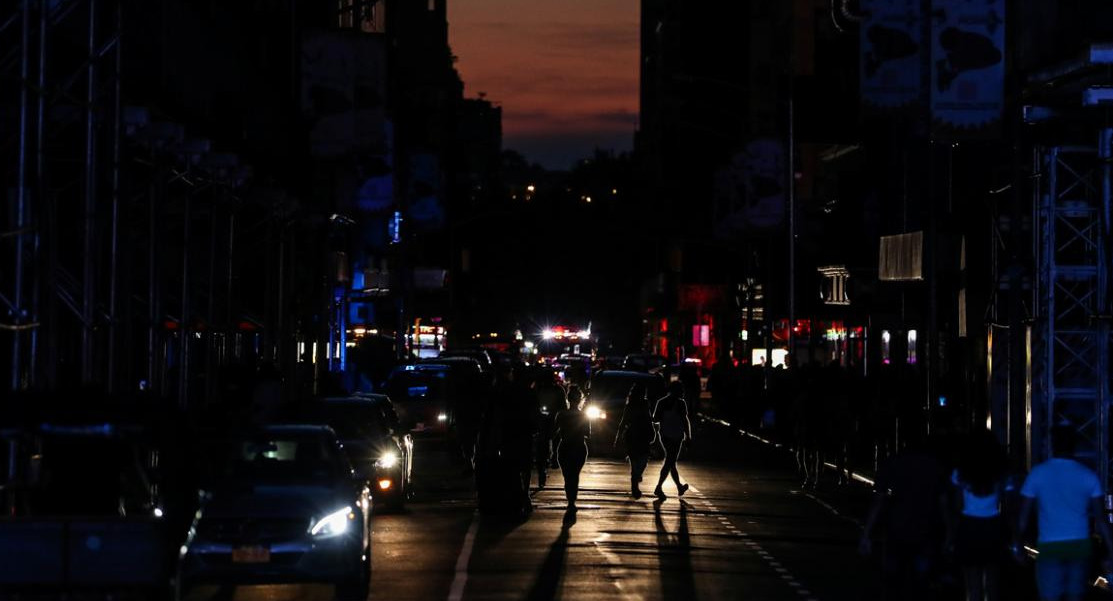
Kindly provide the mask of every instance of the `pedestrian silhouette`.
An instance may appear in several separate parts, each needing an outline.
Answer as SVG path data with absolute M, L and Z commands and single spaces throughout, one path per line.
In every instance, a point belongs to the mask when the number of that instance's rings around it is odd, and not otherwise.
M 1019 560 L 1025 559 L 1021 543 L 1034 511 L 1038 518 L 1038 544 L 1039 556 L 1036 563 L 1036 581 L 1042 599 L 1075 601 L 1083 598 L 1091 581 L 1090 572 L 1093 545 L 1091 522 L 1100 533 L 1106 555 L 1102 568 L 1107 572 L 1113 569 L 1113 535 L 1104 514 L 1102 484 L 1098 476 L 1088 467 L 1073 459 L 1077 435 L 1070 425 L 1060 425 L 1053 428 L 1051 441 L 1053 457 L 1034 467 L 1021 488 L 1021 506 L 1018 527 L 1014 535 L 1012 550 Z
M 677 462 L 684 440 L 691 441 L 691 426 L 684 397 L 684 384 L 678 381 L 669 383 L 668 394 L 657 401 L 653 414 L 653 421 L 658 425 L 661 443 L 665 457 L 654 493 L 661 500 L 667 498 L 661 487 L 670 474 L 680 497 L 689 489 L 688 485 L 681 483 L 677 467 Z
M 879 530 L 883 533 L 882 558 L 884 600 L 910 601 L 935 598 L 929 584 L 938 563 L 942 539 L 947 481 L 946 473 L 937 455 L 930 446 L 923 430 L 911 429 L 908 433 L 908 446 L 886 462 L 878 472 L 874 488 L 874 496 L 859 543 L 860 554 L 872 556 L 874 532 Z
M 1006 473 L 1007 459 L 995 436 L 986 429 L 968 434 L 957 467 L 951 474 L 951 495 L 946 550 L 951 551 L 963 571 L 967 599 L 974 601 L 997 601 L 1000 597 L 999 577 L 1001 561 L 1006 555 L 1007 528 L 1002 513 L 1003 499 L 1006 492 L 1011 490 Z
M 535 445 L 534 466 L 537 473 L 538 488 L 544 488 L 547 481 L 547 471 L 550 466 L 555 467 L 552 447 L 555 425 L 555 417 L 557 413 L 565 408 L 565 393 L 562 387 L 554 380 L 551 370 L 538 370 L 537 381 L 537 392 L 539 404 L 537 435 L 535 439 Z
M 648 403 L 647 392 L 644 386 L 635 384 L 630 391 L 617 430 L 615 442 L 616 447 L 620 438 L 624 441 L 627 457 L 630 463 L 631 493 L 636 500 L 642 496 L 639 485 L 648 462 L 650 447 L 656 436 Z
M 555 436 L 559 438 L 558 461 L 564 480 L 564 486 L 569 508 L 574 511 L 578 494 L 579 476 L 588 455 L 587 439 L 590 435 L 590 423 L 586 415 L 581 410 L 583 396 L 578 387 L 571 387 L 566 402 L 566 409 L 558 414 L 555 421 L 556 431 Z

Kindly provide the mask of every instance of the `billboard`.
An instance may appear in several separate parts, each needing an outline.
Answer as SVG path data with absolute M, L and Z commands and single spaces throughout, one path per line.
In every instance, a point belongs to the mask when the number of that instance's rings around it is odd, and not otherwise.
M 879 281 L 918 281 L 923 280 L 923 231 L 917 231 L 903 234 L 884 236 L 880 237 L 879 264 Z
M 932 17 L 931 108 L 933 137 L 940 139 L 991 137 L 999 133 L 1003 105 L 1005 30 L 1005 0 L 932 0 Z
M 863 18 L 860 28 L 860 85 L 863 107 L 866 111 L 901 112 L 912 109 L 923 97 L 924 26 L 921 0 L 860 0 Z
M 339 31 L 307 33 L 302 45 L 301 65 L 302 75 L 302 112 L 310 123 L 311 151 L 314 157 L 339 158 L 355 152 L 371 155 L 384 156 L 389 152 L 389 128 L 385 112 L 386 76 L 386 52 L 385 37 L 378 35 Z
M 717 236 L 725 238 L 743 232 L 779 227 L 785 219 L 787 200 L 786 150 L 782 140 L 770 138 L 761 138 L 749 142 L 743 151 L 734 156 L 729 165 L 718 170 L 715 176 L 715 231 Z

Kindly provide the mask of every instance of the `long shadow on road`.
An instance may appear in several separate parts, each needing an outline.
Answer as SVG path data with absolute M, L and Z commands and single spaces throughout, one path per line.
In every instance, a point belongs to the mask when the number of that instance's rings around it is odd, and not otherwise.
M 679 525 L 675 536 L 668 531 L 663 519 L 662 508 L 664 501 L 658 500 L 653 503 L 658 542 L 659 566 L 662 588 L 662 599 L 696 599 L 696 590 L 691 560 L 691 544 L 688 521 L 688 505 L 684 500 L 679 500 Z
M 541 567 L 540 573 L 527 598 L 531 601 L 551 601 L 556 599 L 564 572 L 564 567 L 571 527 L 576 523 L 576 511 L 570 508 L 565 514 L 561 531 L 559 536 L 552 544 Z

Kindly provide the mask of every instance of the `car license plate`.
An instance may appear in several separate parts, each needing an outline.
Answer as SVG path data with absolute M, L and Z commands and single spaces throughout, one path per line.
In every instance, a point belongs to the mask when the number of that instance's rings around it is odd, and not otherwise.
M 234 548 L 232 552 L 232 563 L 250 563 L 254 564 L 263 563 L 269 563 L 270 559 L 270 551 L 269 547 L 254 546 L 250 547 L 242 547 Z

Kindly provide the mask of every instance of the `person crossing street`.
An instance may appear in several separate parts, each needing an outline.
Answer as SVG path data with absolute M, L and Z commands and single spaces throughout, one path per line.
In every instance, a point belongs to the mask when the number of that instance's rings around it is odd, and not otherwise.
M 674 381 L 669 384 L 667 394 L 656 402 L 652 420 L 658 425 L 661 443 L 665 457 L 654 493 L 659 500 L 667 499 L 662 487 L 667 478 L 671 475 L 679 496 L 683 496 L 689 488 L 688 484 L 682 484 L 677 467 L 677 462 L 682 447 L 685 441 L 691 442 L 691 425 L 684 396 L 685 388 L 682 382 Z

